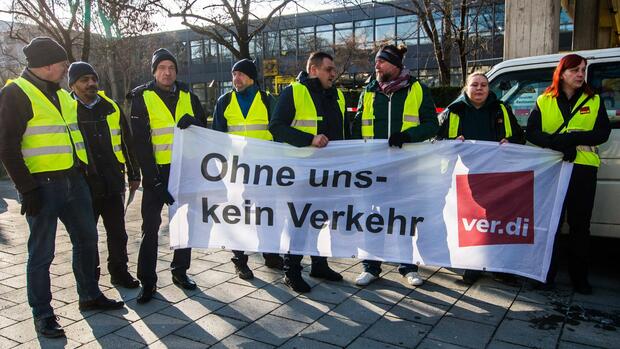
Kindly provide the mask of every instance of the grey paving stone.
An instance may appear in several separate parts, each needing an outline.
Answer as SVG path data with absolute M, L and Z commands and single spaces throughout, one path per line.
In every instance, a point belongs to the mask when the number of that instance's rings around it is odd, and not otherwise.
M 208 315 L 199 319 L 176 331 L 174 334 L 191 340 L 200 342 L 211 345 L 234 333 L 241 328 L 246 326 L 248 324 L 242 321 L 213 314 Z
M 246 297 L 231 303 L 226 306 L 219 309 L 215 312 L 217 314 L 237 319 L 248 322 L 254 321 L 278 307 L 278 304 L 271 302 Z
M 254 270 L 254 278 L 250 280 L 244 280 L 237 277 L 230 279 L 230 282 L 241 285 L 250 286 L 257 288 L 261 288 L 270 283 L 283 278 L 283 274 L 278 274 L 267 272 L 258 271 Z
M 207 270 L 192 277 L 199 287 L 203 289 L 212 287 L 227 281 L 235 277 L 234 274 L 231 274 L 214 270 Z
M 518 292 L 519 291 L 512 288 L 495 288 L 476 284 L 469 288 L 464 294 L 463 299 L 468 300 L 475 300 L 498 306 L 504 308 L 508 308 L 514 301 Z
M 352 342 L 357 337 L 368 327 L 368 324 L 363 324 L 347 319 L 335 317 L 324 316 L 312 324 L 301 332 L 301 336 L 314 339 L 320 341 L 339 346 L 345 346 Z
M 296 337 L 287 342 L 283 345 L 278 348 L 295 349 L 336 349 L 341 347 L 314 340 L 305 337 L 297 336 Z
M 426 324 L 433 325 L 438 322 L 450 307 L 436 304 L 424 303 L 417 300 L 405 298 L 392 308 L 389 310 L 388 315 L 408 320 Z
M 96 349 L 115 348 L 132 349 L 145 348 L 144 344 L 133 341 L 117 335 L 113 333 L 99 338 L 82 346 L 81 348 L 88 349 Z
M 196 296 L 209 298 L 217 301 L 225 303 L 229 303 L 234 301 L 240 298 L 245 296 L 250 293 L 256 291 L 256 289 L 252 287 L 245 286 L 229 283 L 231 282 L 225 282 L 200 293 Z
M 24 298 L 23 302 L 3 310 L 2 315 L 13 320 L 18 321 L 22 321 L 27 319 L 32 318 L 32 312 L 30 307 Z
M 521 349 L 528 348 L 528 347 L 510 343 L 505 342 L 497 340 L 493 340 L 486 349 Z
M 296 298 L 272 311 L 270 314 L 306 323 L 312 323 L 324 314 L 334 307 L 334 305 L 330 303 L 320 302 L 305 298 Z
M 594 346 L 607 348 L 618 347 L 620 344 L 620 308 L 616 308 L 609 306 L 599 305 L 588 303 L 575 303 L 571 307 L 568 315 L 569 319 L 565 325 L 563 332 L 562 330 L 561 340 Z
M 337 304 L 343 301 L 349 297 L 357 291 L 357 289 L 349 287 L 332 284 L 322 283 L 317 285 L 312 288 L 311 292 L 306 293 L 302 296 L 313 300 Z
M 552 303 L 556 303 L 567 304 L 570 302 L 572 295 L 572 288 L 568 286 L 558 285 L 551 290 L 544 290 L 532 289 L 532 286 L 525 287 L 520 291 L 516 299 L 517 301 L 521 301 L 533 303 L 547 304 Z
M 397 346 L 390 344 L 373 340 L 368 338 L 363 337 L 359 337 L 352 343 L 345 348 L 350 349 L 366 349 L 370 348 L 393 349 L 399 349 L 405 347 Z
M 143 318 L 140 320 L 115 332 L 118 335 L 134 341 L 149 345 L 173 332 L 187 324 L 187 321 L 182 320 L 156 313 Z
M 366 331 L 363 333 L 363 337 L 367 337 L 378 341 L 404 347 L 411 348 L 415 347 L 424 337 L 431 330 L 431 326 L 413 322 L 393 317 L 387 316 L 382 318 L 374 324 Z
M 454 349 L 458 349 L 467 348 L 465 347 L 459 346 L 454 344 L 443 342 L 427 338 L 427 339 L 423 340 L 417 348 L 418 349 L 433 349 L 437 348 Z
M 558 347 L 560 349 L 587 349 L 602 348 L 600 347 L 595 347 L 577 343 L 562 341 L 560 341 Z
M 253 292 L 248 295 L 249 297 L 281 304 L 285 303 L 296 297 L 297 293 L 284 284 L 280 282 L 275 282 Z
M 233 335 L 227 337 L 210 348 L 211 349 L 236 349 L 240 348 L 255 349 L 264 349 L 275 348 L 274 346 L 264 343 L 262 343 L 252 339 L 239 336 L 233 334 Z
M 431 283 L 425 283 L 410 292 L 406 297 L 413 299 L 418 300 L 424 303 L 430 303 L 442 306 L 450 306 L 456 302 L 463 295 L 464 291 L 462 290 L 456 290 L 435 284 Z
M 137 321 L 154 313 L 170 306 L 170 304 L 166 302 L 161 301 L 157 299 L 150 299 L 152 300 L 145 304 L 137 304 L 137 300 L 132 300 L 127 303 L 124 308 L 116 310 L 108 311 L 107 310 L 106 314 L 118 317 L 124 319 L 128 321 L 133 322 Z
M 561 324 L 564 320 L 567 308 L 562 305 L 557 305 L 533 303 L 519 301 L 515 301 L 510 308 L 507 317 L 513 319 L 517 319 L 525 321 L 532 321 L 532 323 L 541 322 L 549 325 L 550 326 L 554 324 L 554 323 L 561 327 Z
M 488 343 L 495 329 L 495 327 L 483 324 L 450 317 L 445 317 L 435 326 L 428 336 L 431 339 L 435 339 L 440 341 L 468 347 L 473 348 L 482 348 Z
M 541 348 L 554 348 L 557 342 L 560 332 L 560 326 L 542 326 L 529 322 L 508 318 L 506 318 L 500 325 L 495 334 L 494 340 L 498 340 L 530 347 Z
M 448 315 L 462 319 L 484 323 L 490 325 L 497 326 L 502 320 L 508 309 L 490 303 L 467 299 L 467 300 L 463 299 L 459 301 L 449 310 Z
M 574 293 L 573 298 L 573 302 L 588 303 L 601 305 L 606 306 L 614 306 L 616 307 L 620 305 L 620 290 L 598 288 L 593 290 L 593 294 L 589 295 L 583 295 L 578 293 Z
M 18 288 L 23 287 L 26 283 L 26 277 L 25 273 L 22 273 L 22 274 L 1 280 L 0 283 L 1 284 L 14 288 Z
M 41 336 L 26 343 L 21 344 L 14 347 L 16 349 L 25 349 L 23 348 L 36 349 L 40 348 L 47 349 L 51 349 L 62 348 L 67 349 L 80 347 L 81 343 L 65 338 L 46 338 Z
M 78 297 L 77 290 L 73 287 L 63 289 L 59 290 L 52 293 L 52 299 L 57 300 L 67 304 L 75 302 L 79 300 L 79 295 Z
M 438 272 L 425 281 L 431 285 L 438 285 L 447 288 L 455 290 L 463 291 L 467 290 L 470 286 L 463 283 L 461 276 L 457 274 L 451 273 Z
M 179 287 L 173 284 L 167 286 L 162 288 L 158 288 L 154 298 L 170 303 L 176 303 L 186 299 L 201 292 L 199 288 L 195 290 L 186 290 Z
M 369 301 L 374 302 L 382 303 L 392 305 L 402 300 L 405 296 L 411 292 L 411 290 L 403 288 L 395 288 L 382 285 L 382 284 L 373 283 L 358 291 L 355 295 L 361 298 Z
M 385 314 L 392 306 L 381 303 L 376 303 L 370 302 L 358 297 L 353 296 L 336 306 L 327 316 L 338 316 L 346 318 L 355 319 L 355 321 L 363 323 L 373 323 Z
M 20 343 L 11 340 L 5 337 L 0 337 L 0 348 L 12 348 L 18 345 Z
M 3 316 L 0 316 L 0 329 L 3 328 L 7 327 L 16 323 L 17 321 L 7 318 Z
M 149 345 L 149 349 L 162 349 L 173 348 L 194 349 L 205 348 L 205 344 L 194 341 L 181 337 L 174 335 L 169 335 Z
M 171 306 L 158 311 L 159 314 L 174 317 L 178 319 L 189 321 L 193 321 L 198 319 L 226 305 L 225 304 L 214 300 L 198 297 L 191 297 Z
M 68 338 L 81 343 L 87 343 L 113 332 L 121 328 L 129 325 L 128 321 L 102 313 L 98 313 L 88 318 L 79 321 L 65 327 L 65 332 Z
M 237 335 L 257 340 L 258 341 L 278 346 L 284 343 L 290 338 L 295 336 L 307 326 L 307 324 L 271 315 L 268 315 L 252 323 L 238 332 Z

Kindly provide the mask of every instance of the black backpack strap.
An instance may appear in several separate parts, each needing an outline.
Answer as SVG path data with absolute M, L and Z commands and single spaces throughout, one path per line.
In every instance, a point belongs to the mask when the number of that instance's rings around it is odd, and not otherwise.
M 579 110 L 592 98 L 592 95 L 588 95 L 577 107 L 575 107 L 569 116 L 564 121 L 560 126 L 552 135 L 553 136 L 557 135 L 570 121 Z

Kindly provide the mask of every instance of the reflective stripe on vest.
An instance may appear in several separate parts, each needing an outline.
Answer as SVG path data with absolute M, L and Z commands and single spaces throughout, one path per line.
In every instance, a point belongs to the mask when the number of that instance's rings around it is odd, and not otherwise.
M 247 137 L 268 140 L 274 140 L 268 129 L 268 125 L 269 121 L 267 108 L 262 100 L 261 93 L 257 92 L 255 96 L 248 112 L 247 117 L 244 118 L 237 99 L 235 91 L 231 91 L 230 101 L 224 112 L 224 117 L 227 121 L 228 133 Z
M 61 110 L 60 112 L 53 104 L 37 87 L 27 80 L 21 77 L 10 82 L 16 84 L 28 97 L 32 106 L 33 116 L 28 122 L 22 138 L 21 148 L 25 163 L 31 173 L 65 170 L 74 166 L 74 150 L 79 159 L 87 164 L 88 160 L 82 135 L 77 125 L 77 102 L 64 89 L 58 89 L 57 94 Z
M 295 82 L 291 84 L 293 91 L 293 96 L 296 113 L 291 124 L 292 127 L 299 130 L 316 136 L 318 132 L 318 121 L 322 121 L 323 116 L 318 116 L 315 106 L 308 89 L 306 86 L 298 82 Z M 341 90 L 337 89 L 338 97 L 338 104 L 341 112 L 343 125 L 343 139 L 344 137 L 344 126 L 345 104 L 345 100 L 344 95 Z
M 121 141 L 120 114 L 120 109 L 116 103 L 113 100 L 106 96 L 104 91 L 99 91 L 98 93 L 100 97 L 101 97 L 107 101 L 113 106 L 114 110 L 111 114 L 107 115 L 106 119 L 110 133 L 111 139 L 111 145 L 114 153 L 116 157 L 119 162 L 124 164 L 125 160 L 124 156 L 122 152 Z
M 412 127 L 416 127 L 420 124 L 419 113 L 419 109 L 422 103 L 423 97 L 423 92 L 420 84 L 417 80 L 410 88 L 404 103 L 403 110 L 401 132 Z M 362 117 L 361 123 L 362 137 L 366 139 L 374 138 L 374 121 L 375 117 L 374 108 L 375 92 L 365 91 L 364 93 Z M 388 130 L 389 135 L 392 130 Z
M 151 140 L 153 145 L 155 160 L 157 164 L 170 164 L 171 160 L 171 154 L 173 140 L 174 128 L 181 117 L 186 114 L 194 116 L 189 92 L 181 91 L 180 90 L 174 117 L 159 96 L 153 90 L 147 90 L 143 92 L 144 102 L 148 113 L 151 129 Z
M 449 125 L 448 138 L 451 139 L 457 138 L 459 136 L 458 133 L 460 118 L 458 114 L 450 112 L 449 119 Z M 509 117 L 508 112 L 505 106 L 500 103 L 500 107 L 502 111 L 503 117 L 503 121 L 505 132 L 505 138 L 508 138 L 512 136 L 512 130 Z
M 600 99 L 598 95 L 594 95 L 575 114 L 564 128 L 559 133 L 589 131 L 593 130 L 600 106 Z M 541 115 L 542 131 L 549 134 L 553 134 L 563 123 L 564 119 L 557 103 L 557 99 L 551 95 L 544 94 L 538 97 L 537 102 Z M 584 165 L 599 167 L 600 163 L 597 147 L 580 145 L 577 148 L 577 154 L 574 163 Z M 587 95 L 582 93 L 575 105 L 576 106 L 580 105 Z

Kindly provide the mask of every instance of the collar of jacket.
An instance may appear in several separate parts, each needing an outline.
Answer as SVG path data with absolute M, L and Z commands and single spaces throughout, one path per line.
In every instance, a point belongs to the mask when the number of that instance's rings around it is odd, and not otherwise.
M 255 94 L 258 93 L 259 89 L 258 85 L 255 82 L 253 85 L 248 87 L 242 91 L 239 91 L 241 92 L 235 90 L 236 94 L 245 98 L 246 97 L 254 97 Z
M 336 88 L 333 86 L 328 89 L 324 89 L 319 79 L 317 78 L 313 78 L 309 77 L 308 72 L 302 71 L 297 76 L 296 80 L 304 85 L 312 92 L 316 92 L 323 93 L 329 96 L 337 96 Z
M 60 84 L 44 80 L 38 77 L 27 68 L 25 68 L 22 73 L 21 76 L 36 86 L 40 90 L 48 94 L 54 94 L 61 89 Z
M 468 108 L 475 108 L 471 103 L 464 91 L 460 96 L 446 108 L 450 110 L 457 113 L 461 112 Z M 487 107 L 493 107 L 498 106 L 500 102 L 493 91 L 489 91 L 489 95 L 487 99 L 483 105 L 480 109 Z
M 371 92 L 375 92 L 376 94 L 377 91 L 381 92 L 378 80 L 375 78 L 376 79 L 372 79 L 366 86 L 365 91 Z M 411 75 L 408 81 L 409 85 L 409 86 L 419 80 L 415 77 Z
M 83 103 L 75 94 L 72 90 L 71 95 L 77 102 L 78 100 L 78 105 L 90 110 L 96 110 L 101 109 L 104 114 L 106 115 L 110 114 L 115 111 L 115 109 L 113 105 L 103 98 L 102 98 L 98 95 L 97 94 L 98 99 L 90 108 Z

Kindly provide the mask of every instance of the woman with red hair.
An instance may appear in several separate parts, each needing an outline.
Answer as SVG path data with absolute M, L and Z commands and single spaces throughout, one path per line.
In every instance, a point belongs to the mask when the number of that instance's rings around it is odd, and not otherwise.
M 536 104 L 529 117 L 526 133 L 527 140 L 536 145 L 562 152 L 564 161 L 574 162 L 573 170 L 565 199 L 563 212 L 558 228 L 558 234 L 565 214 L 569 227 L 568 245 L 569 273 L 575 291 L 582 294 L 592 294 L 592 289 L 588 281 L 588 265 L 590 222 L 595 195 L 597 178 L 597 170 L 600 164 L 597 147 L 606 142 L 611 131 L 609 120 L 604 105 L 599 98 L 585 81 L 587 60 L 576 54 L 569 54 L 561 59 L 554 72 L 552 84 L 538 98 Z M 552 286 L 557 270 L 557 238 L 557 234 L 550 268 L 548 273 L 546 285 Z

